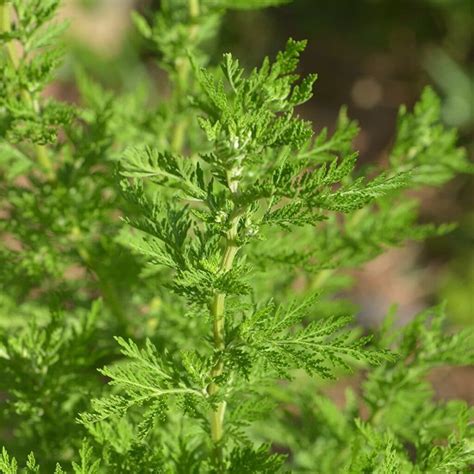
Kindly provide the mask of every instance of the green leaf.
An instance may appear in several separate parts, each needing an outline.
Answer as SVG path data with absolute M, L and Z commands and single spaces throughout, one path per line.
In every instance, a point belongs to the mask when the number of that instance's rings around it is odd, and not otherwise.
M 374 365 L 379 365 L 384 361 L 396 359 L 393 355 L 386 351 L 369 350 L 365 347 L 370 341 L 370 337 L 355 339 L 353 333 L 346 327 L 352 321 L 352 317 L 334 317 L 311 322 L 304 324 L 306 318 L 310 316 L 309 312 L 315 301 L 316 294 L 300 303 L 295 302 L 286 308 L 271 303 L 257 310 L 244 321 L 240 328 L 240 335 L 265 364 L 274 369 L 281 375 L 287 376 L 290 369 L 302 368 L 311 374 L 316 374 L 326 378 L 334 377 L 333 368 L 339 368 L 351 370 L 347 360 L 352 359 L 367 362 Z
M 73 462 L 72 464 L 73 470 L 75 474 L 98 474 L 100 471 L 100 459 L 95 459 L 92 447 L 89 445 L 87 441 L 83 441 L 80 451 L 80 464 Z
M 440 111 L 440 100 L 431 88 L 425 88 L 420 101 L 416 104 L 412 113 L 408 113 L 405 107 L 400 108 L 397 127 L 397 138 L 390 158 L 392 165 L 410 171 L 412 181 L 418 185 L 439 186 L 453 178 L 456 173 L 474 173 L 474 165 L 468 160 L 465 149 L 456 146 L 457 138 L 457 132 L 453 129 L 447 129 L 442 125 Z
M 18 470 L 18 466 L 17 462 L 15 458 L 10 458 L 10 457 L 5 447 L 4 448 L 3 446 L 2 451 L 0 458 L 0 472 L 3 474 L 17 474 Z

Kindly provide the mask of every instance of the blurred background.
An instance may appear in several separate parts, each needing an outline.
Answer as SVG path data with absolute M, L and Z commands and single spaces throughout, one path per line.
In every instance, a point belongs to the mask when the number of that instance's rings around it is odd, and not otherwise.
M 314 98 L 299 113 L 314 122 L 316 132 L 326 126 L 331 130 L 341 106 L 347 103 L 349 116 L 359 121 L 362 130 L 354 146 L 360 151 L 362 163 L 371 163 L 386 159 L 394 137 L 397 111 L 401 103 L 411 107 L 426 84 L 431 84 L 442 98 L 444 123 L 459 129 L 459 140 L 473 155 L 474 147 L 474 2 L 470 0 L 297 0 L 292 4 L 256 12 L 229 12 L 225 20 L 217 43 L 211 46 L 216 59 L 225 51 L 233 51 L 248 67 L 259 63 L 264 55 L 272 55 L 284 46 L 287 38 L 308 39 L 308 47 L 303 56 L 301 73 L 318 72 Z M 442 189 L 422 192 L 423 211 L 422 220 L 439 222 L 456 221 L 460 226 L 449 235 L 388 252 L 371 262 L 354 275 L 356 284 L 351 297 L 360 307 L 360 319 L 368 325 L 374 324 L 394 301 L 398 303 L 400 317 L 407 319 L 424 307 L 446 300 L 451 323 L 455 327 L 472 324 L 474 313 L 474 179 L 461 176 Z M 130 21 L 130 11 L 135 9 L 148 14 L 159 7 L 159 0 L 66 0 L 62 13 L 71 23 L 67 39 L 71 53 L 62 72 L 61 80 L 46 93 L 74 101 L 73 70 L 77 63 L 107 86 L 118 91 L 130 90 L 151 77 L 158 95 L 167 94 L 166 76 L 157 67 L 152 54 L 139 38 Z M 471 369 L 437 374 L 439 396 L 456 395 L 474 402 L 474 377 Z

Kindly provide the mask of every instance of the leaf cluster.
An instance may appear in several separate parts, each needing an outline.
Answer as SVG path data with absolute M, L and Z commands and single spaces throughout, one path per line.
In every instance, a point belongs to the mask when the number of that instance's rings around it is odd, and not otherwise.
M 297 68 L 307 42 L 290 39 L 275 59 L 265 58 L 259 66 L 247 72 L 230 52 L 214 66 L 211 49 L 227 9 L 253 9 L 285 3 L 279 0 L 164 0 L 159 11 L 133 15 L 134 25 L 143 38 L 142 52 L 152 53 L 168 76 L 171 92 L 168 97 L 157 97 L 151 77 L 135 90 L 110 91 L 88 73 L 88 64 L 79 66 L 71 76 L 80 97 L 76 104 L 44 98 L 43 90 L 55 78 L 65 52 L 61 38 L 67 24 L 54 22 L 60 0 L 0 1 L 0 190 L 4 199 L 0 205 L 0 367 L 1 437 L 0 473 L 45 471 L 59 473 L 175 473 L 380 472 L 466 472 L 473 463 L 468 409 L 461 401 L 437 402 L 427 376 L 439 366 L 473 364 L 471 332 L 450 333 L 441 307 L 422 313 L 401 330 L 388 323 L 373 335 L 357 325 L 357 308 L 340 296 L 352 283 L 345 270 L 359 267 L 390 247 L 450 232 L 454 225 L 419 224 L 419 200 L 407 195 L 419 186 L 440 186 L 461 172 L 473 172 L 464 150 L 456 146 L 456 132 L 445 128 L 440 121 L 439 98 L 427 88 L 412 113 L 401 107 L 395 140 L 387 165 L 361 168 L 352 144 L 359 128 L 342 108 L 334 133 L 314 132 L 311 123 L 297 116 L 296 108 L 312 98 L 316 75 L 300 78 Z M 321 389 L 322 380 L 348 376 L 357 370 L 359 391 L 348 390 L 344 406 L 337 406 Z

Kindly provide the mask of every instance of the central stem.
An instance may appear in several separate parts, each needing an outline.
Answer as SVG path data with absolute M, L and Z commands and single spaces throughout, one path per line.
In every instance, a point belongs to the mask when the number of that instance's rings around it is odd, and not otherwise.
M 211 303 L 210 308 L 213 324 L 213 337 L 215 349 L 220 353 L 225 349 L 225 293 L 216 293 Z M 223 462 L 222 441 L 224 430 L 224 418 L 226 407 L 226 402 L 221 400 L 211 411 L 210 416 L 211 438 L 214 445 L 214 451 L 216 463 L 220 468 Z M 237 229 L 239 221 L 239 217 L 235 217 L 231 224 L 231 228 L 228 232 L 226 238 L 226 242 L 220 268 L 220 272 L 228 272 L 232 267 L 236 255 L 239 249 L 236 241 L 237 237 Z M 214 379 L 222 375 L 224 371 L 224 364 L 221 354 L 218 354 L 218 361 L 211 371 L 211 377 Z M 208 388 L 208 392 L 210 396 L 217 394 L 219 390 L 219 385 L 213 381 Z

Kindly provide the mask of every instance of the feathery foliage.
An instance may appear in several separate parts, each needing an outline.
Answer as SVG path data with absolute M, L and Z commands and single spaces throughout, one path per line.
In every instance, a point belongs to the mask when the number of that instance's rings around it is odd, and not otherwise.
M 298 116 L 296 108 L 312 98 L 316 75 L 300 78 L 297 65 L 307 42 L 290 39 L 283 50 L 248 72 L 230 52 L 217 65 L 211 63 L 211 48 L 227 9 L 252 9 L 283 4 L 282 0 L 181 0 L 161 2 L 161 9 L 150 16 L 133 13 L 134 25 L 168 77 L 173 91 L 156 105 L 151 84 L 135 91 L 109 92 L 81 67 L 74 76 L 80 99 L 76 105 L 45 98 L 43 91 L 54 78 L 66 51 L 60 40 L 67 26 L 54 20 L 60 0 L 0 0 L 0 146 L 1 232 L 0 363 L 2 473 L 44 472 L 105 473 L 143 473 L 414 472 L 467 472 L 474 462 L 469 408 L 459 401 L 437 402 L 427 376 L 435 367 L 473 364 L 472 336 L 468 330 L 453 335 L 445 325 L 443 307 L 424 312 L 402 329 L 388 324 L 369 336 L 355 322 L 356 310 L 338 295 L 351 284 L 343 271 L 362 265 L 390 247 L 447 233 L 454 225 L 418 224 L 418 201 L 407 193 L 421 186 L 440 186 L 461 172 L 473 172 L 463 149 L 456 147 L 456 132 L 445 128 L 439 120 L 439 99 L 428 87 L 413 112 L 400 110 L 396 139 L 387 164 L 368 171 L 360 167 L 352 143 L 359 129 L 342 109 L 335 132 L 314 134 L 312 124 Z M 357 371 L 362 375 L 360 392 L 348 391 L 345 406 L 339 407 L 321 391 L 321 381 Z M 297 292 L 293 286 L 298 276 L 305 281 Z

